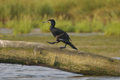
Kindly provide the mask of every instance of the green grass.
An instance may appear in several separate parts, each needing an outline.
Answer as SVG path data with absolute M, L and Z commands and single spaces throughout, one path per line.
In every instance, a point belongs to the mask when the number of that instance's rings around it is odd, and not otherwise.
M 23 34 L 28 33 L 32 30 L 33 26 L 32 28 L 31 24 L 32 26 L 31 21 L 30 19 L 25 17 L 26 18 L 22 19 L 18 22 L 15 23 L 18 23 L 14 26 L 13 30 L 14 28 L 13 32 L 15 35 L 18 34 L 22 34 L 25 33 Z
M 66 32 L 69 32 L 82 33 L 82 32 L 87 33 L 94 32 L 105 33 L 105 35 L 118 35 L 119 37 L 120 33 L 120 28 L 119 21 L 112 21 L 105 25 L 100 21 L 96 20 L 92 21 L 87 20 L 83 20 L 79 22 L 75 22 L 73 25 L 71 21 L 64 21 L 58 20 L 57 22 L 56 20 L 56 25 L 55 27 L 59 28 Z M 39 27 L 40 28 L 42 32 L 50 32 L 50 24 L 48 23 L 43 23 L 43 21 L 47 21 L 45 19 L 40 21 L 36 20 L 33 20 L 33 21 L 27 17 L 25 16 L 24 18 L 19 20 L 19 21 L 17 20 L 13 20 L 9 21 L 4 25 L 1 24 L 1 26 L 6 26 L 8 28 L 12 28 L 14 29 L 13 32 L 15 35 L 20 34 L 22 34 L 29 33 L 32 29 L 37 27 L 37 28 Z
M 57 0 L 59 1 L 54 0 L 48 1 L 50 0 L 43 0 L 45 1 L 39 0 L 28 0 L 30 1 L 24 0 L 0 0 L 0 27 L 13 28 L 14 28 L 14 35 L 26 33 L 30 32 L 32 28 L 38 27 L 44 32 L 49 32 L 49 26 L 42 24 L 42 21 L 47 20 L 50 18 L 52 18 L 56 20 L 57 22 L 56 27 L 57 27 L 64 30 L 64 31 L 71 32 L 78 32 L 76 33 L 85 32 L 103 32 L 107 35 L 120 35 L 119 30 L 114 29 L 114 25 L 115 26 L 119 28 L 119 24 L 113 22 L 115 21 L 112 20 L 116 19 L 117 22 L 120 22 L 120 4 L 119 6 L 120 1 L 118 0 L 107 0 L 103 1 L 95 0 Z M 25 17 L 29 17 L 29 19 L 24 19 Z M 16 29 L 16 25 L 22 27 L 17 27 Z M 28 26 L 28 30 L 26 26 L 26 24 Z M 24 27 L 25 29 L 25 30 L 23 29 Z M 30 26 L 31 24 L 31 28 Z
M 29 16 L 26 16 L 22 17 L 22 19 L 19 19 L 19 21 L 15 19 L 13 20 L 8 21 L 4 26 L 7 28 L 13 28 L 13 34 L 15 35 L 19 34 L 23 34 L 31 32 L 32 29 L 34 29 L 32 28 L 36 26 L 35 23 L 30 23 L 32 22 L 30 18 L 29 20 Z
M 84 32 L 88 32 L 86 33 L 91 32 L 92 32 L 92 26 L 90 26 L 90 22 L 88 21 L 82 21 L 75 24 L 75 32 L 77 33 Z
M 119 50 L 120 46 L 120 44 L 119 40 L 120 42 L 120 37 L 118 36 L 70 36 L 70 37 L 72 40 L 72 42 L 79 50 L 89 52 L 96 54 L 97 54 L 109 57 L 120 57 L 120 48 Z M 56 40 L 53 36 L 37 37 L 13 37 L 5 36 L 1 36 L 0 38 L 5 40 L 9 40 L 22 41 L 38 42 L 46 43 L 47 44 L 46 40 L 47 41 L 51 41 L 51 42 Z M 62 43 L 56 44 L 54 45 L 56 46 L 60 46 L 58 47 L 64 46 L 64 43 L 60 42 Z M 69 46 L 66 47 L 71 49 L 71 47 Z
M 65 31 L 66 32 L 74 32 L 75 27 L 74 26 L 71 21 L 56 21 L 56 27 Z
M 118 35 L 119 37 L 120 33 L 120 23 L 119 25 L 120 21 L 112 21 L 106 26 L 105 33 L 107 35 Z

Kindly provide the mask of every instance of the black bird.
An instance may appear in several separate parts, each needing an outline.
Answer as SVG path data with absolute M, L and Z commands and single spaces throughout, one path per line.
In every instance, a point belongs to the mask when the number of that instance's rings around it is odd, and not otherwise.
M 55 28 L 55 20 L 51 19 L 47 20 L 49 21 L 42 22 L 44 23 L 48 23 L 47 22 L 51 24 L 50 29 L 50 30 L 52 33 L 55 38 L 56 36 L 56 42 L 48 42 L 49 44 L 53 44 L 61 42 L 65 43 L 65 46 L 64 47 L 60 47 L 60 49 L 66 48 L 66 46 L 67 44 L 71 46 L 73 49 L 78 49 L 69 41 L 71 40 L 68 34 L 65 32 L 57 28 Z

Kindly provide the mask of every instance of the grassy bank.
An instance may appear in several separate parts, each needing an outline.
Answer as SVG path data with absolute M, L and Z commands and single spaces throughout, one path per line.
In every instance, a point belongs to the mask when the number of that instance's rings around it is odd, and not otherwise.
M 120 37 L 118 36 L 70 36 L 74 45 L 79 49 L 79 50 L 93 53 L 109 57 L 120 57 L 120 44 L 119 40 L 120 42 Z M 53 36 L 37 37 L 13 37 L 5 36 L 1 36 L 0 38 L 4 40 L 8 40 L 23 41 L 37 42 L 48 43 L 45 41 L 51 41 L 51 42 L 56 40 Z M 62 43 L 56 44 L 55 45 L 55 46 L 59 46 L 60 47 L 65 45 L 61 42 Z M 71 49 L 71 47 L 69 46 L 66 47 Z
M 54 0 L 48 1 L 50 0 L 28 0 L 30 1 L 24 0 L 0 0 L 0 27 L 12 28 L 15 30 L 12 32 L 16 35 L 17 34 L 24 34 L 30 32 L 33 28 L 38 27 L 44 32 L 49 32 L 49 25 L 45 24 L 42 24 L 42 22 L 47 20 L 50 18 L 52 18 L 56 20 L 57 21 L 57 25 L 56 26 L 68 32 L 74 32 L 78 33 L 83 32 L 103 32 L 107 35 L 120 35 L 120 25 L 119 27 L 120 19 L 120 4 L 119 6 L 120 1 L 118 0 L 107 0 L 103 1 L 95 0 L 57 0 L 59 1 Z

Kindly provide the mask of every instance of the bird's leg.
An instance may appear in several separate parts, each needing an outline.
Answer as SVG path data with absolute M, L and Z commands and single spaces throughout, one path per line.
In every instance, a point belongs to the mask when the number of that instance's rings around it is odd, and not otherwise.
M 64 47 L 60 47 L 60 49 L 66 48 L 66 43 Z
M 77 48 L 70 42 L 68 41 L 70 40 L 60 39 L 59 40 L 66 44 L 70 45 L 72 48 L 77 50 Z M 66 46 L 65 45 L 65 47 L 66 47 Z M 63 46 L 63 48 L 64 48 L 64 47 Z M 61 47 L 61 49 L 62 49 L 62 48 Z
M 48 42 L 47 40 L 47 43 L 52 44 L 59 43 L 60 41 L 59 42 L 57 38 L 56 42 Z

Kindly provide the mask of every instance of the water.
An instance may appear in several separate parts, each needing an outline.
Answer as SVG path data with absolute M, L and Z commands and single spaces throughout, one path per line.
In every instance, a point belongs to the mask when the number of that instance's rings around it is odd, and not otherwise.
M 72 73 L 59 70 L 46 67 L 38 66 L 27 66 L 25 65 L 21 66 L 23 65 L 13 64 L 5 64 L 1 63 L 0 66 L 0 80 L 24 80 L 28 79 L 33 80 L 37 80 L 35 79 L 41 80 L 45 79 L 49 80 L 51 79 L 56 80 L 56 78 L 58 78 L 57 80 L 61 79 L 59 78 L 63 79 L 71 77 L 80 76 L 84 76 L 81 74 L 76 74 Z
M 57 69 L 47 68 L 49 67 L 35 66 L 30 66 L 22 65 L 24 66 L 17 64 L 8 64 L 0 63 L 0 80 L 120 80 L 120 77 L 91 77 L 93 76 L 89 77 L 83 77 L 85 76 L 81 74 L 77 74 L 63 71 Z
M 36 37 L 47 36 L 54 36 L 50 33 L 42 33 L 39 28 L 34 28 L 32 32 L 31 30 L 31 32 L 26 34 L 16 35 L 17 38 L 17 36 L 28 37 L 34 37 L 32 36 Z M 104 33 L 67 33 L 71 36 L 93 36 L 104 35 Z M 13 29 L 1 28 L 0 29 L 0 34 L 7 35 L 13 35 L 12 30 L 13 32 Z
M 5 35 L 9 34 L 12 34 L 13 29 L 1 28 L 0 29 L 0 34 L 7 34 Z

